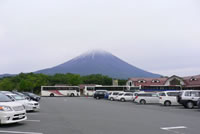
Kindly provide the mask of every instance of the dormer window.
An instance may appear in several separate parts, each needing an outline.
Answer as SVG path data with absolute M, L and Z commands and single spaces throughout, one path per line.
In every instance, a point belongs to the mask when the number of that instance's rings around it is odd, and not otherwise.
M 197 78 L 191 78 L 190 81 L 197 81 Z
M 139 80 L 138 83 L 146 83 L 146 81 L 144 80 Z
M 160 81 L 158 80 L 152 80 L 152 83 L 160 83 Z

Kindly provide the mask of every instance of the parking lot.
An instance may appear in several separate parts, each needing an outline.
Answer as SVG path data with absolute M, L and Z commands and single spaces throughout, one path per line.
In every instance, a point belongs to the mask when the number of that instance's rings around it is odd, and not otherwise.
M 41 100 L 41 110 L 38 112 L 34 112 L 28 113 L 28 120 L 20 123 L 8 125 L 1 125 L 0 129 L 0 133 L 5 134 L 12 134 L 16 133 L 21 134 L 124 134 L 189 134 L 199 134 L 200 132 L 199 125 L 200 127 L 200 111 L 197 109 L 186 109 L 181 106 L 166 107 L 158 105 L 139 105 L 132 102 L 122 102 L 103 100 L 96 100 L 92 98 L 82 97 L 43 97 Z

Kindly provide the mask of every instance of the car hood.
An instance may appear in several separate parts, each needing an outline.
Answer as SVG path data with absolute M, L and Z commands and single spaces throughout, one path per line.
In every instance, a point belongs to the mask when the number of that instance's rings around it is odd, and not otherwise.
M 15 102 L 22 104 L 26 104 L 30 102 L 27 100 L 19 100 Z
M 3 106 L 15 107 L 16 106 L 22 106 L 22 104 L 17 102 L 0 102 L 0 105 Z

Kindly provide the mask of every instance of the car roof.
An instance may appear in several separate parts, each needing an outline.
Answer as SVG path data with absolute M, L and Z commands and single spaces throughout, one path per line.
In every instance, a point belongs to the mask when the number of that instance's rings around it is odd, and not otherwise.
M 182 92 L 191 91 L 195 91 L 200 92 L 200 90 L 182 90 Z
M 18 95 L 13 93 L 9 93 L 5 95 L 11 95 L 9 96 L 14 95 Z
M 180 91 L 161 91 L 163 92 L 159 92 L 161 93 L 174 92 L 182 92 Z

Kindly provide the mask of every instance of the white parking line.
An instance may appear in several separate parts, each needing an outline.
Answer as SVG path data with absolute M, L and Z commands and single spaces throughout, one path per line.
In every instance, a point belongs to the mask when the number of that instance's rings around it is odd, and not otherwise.
M 185 133 L 177 131 L 176 129 L 179 129 L 188 128 L 184 126 L 178 126 L 174 127 L 163 127 L 159 129 L 165 130 L 176 134 L 185 134 Z
M 24 121 L 33 122 L 40 122 L 40 120 L 26 120 Z
M 14 131 L 0 131 L 0 133 L 4 133 L 17 134 L 44 134 L 42 133 L 32 132 L 28 132 Z
M 164 127 L 160 129 L 167 130 L 171 130 L 175 129 L 188 128 L 184 126 L 179 126 L 175 127 Z

